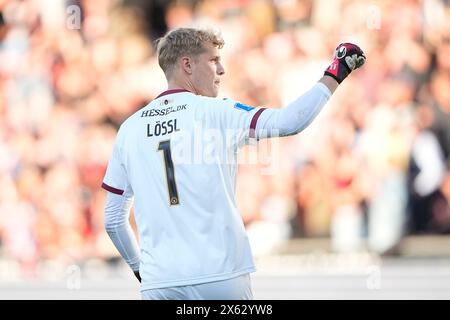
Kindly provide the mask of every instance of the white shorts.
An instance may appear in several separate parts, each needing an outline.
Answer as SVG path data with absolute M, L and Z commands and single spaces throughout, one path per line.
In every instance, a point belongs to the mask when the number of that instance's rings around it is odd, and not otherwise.
M 250 274 L 246 274 L 241 276 L 225 280 L 193 285 L 145 290 L 141 292 L 142 299 L 145 300 L 253 300 L 253 295 L 251 287 Z

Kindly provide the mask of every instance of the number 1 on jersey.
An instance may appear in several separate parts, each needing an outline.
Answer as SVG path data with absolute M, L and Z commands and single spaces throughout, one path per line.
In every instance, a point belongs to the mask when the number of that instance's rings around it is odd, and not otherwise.
M 166 140 L 164 141 L 160 141 L 158 147 L 158 151 L 163 151 L 166 179 L 169 195 L 169 205 L 179 205 L 179 200 L 177 188 L 175 178 L 174 166 L 173 164 L 170 146 L 170 140 Z

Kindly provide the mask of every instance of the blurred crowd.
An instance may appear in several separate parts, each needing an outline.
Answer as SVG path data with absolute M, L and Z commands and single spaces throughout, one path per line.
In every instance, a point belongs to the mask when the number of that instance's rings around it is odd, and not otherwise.
M 221 30 L 226 44 L 222 51 L 226 74 L 220 94 L 250 105 L 280 108 L 311 87 L 322 75 L 336 46 L 341 42 L 356 42 L 366 52 L 367 63 L 344 82 L 318 117 L 305 131 L 296 136 L 278 139 L 276 154 L 270 157 L 278 163 L 274 173 L 263 174 L 264 165 L 241 164 L 237 186 L 238 204 L 256 254 L 268 252 L 287 239 L 294 237 L 331 237 L 334 250 L 341 252 L 369 250 L 379 253 L 395 252 L 403 236 L 411 234 L 450 234 L 450 3 L 444 0 L 357 1 L 353 0 L 284 0 L 126 1 L 0 0 L 0 189 L 0 255 L 20 262 L 24 268 L 32 269 L 41 260 L 73 261 L 94 257 L 110 258 L 118 255 L 103 228 L 103 209 L 105 193 L 100 187 L 118 127 L 122 121 L 166 89 L 166 82 L 155 55 L 154 40 L 169 29 L 188 25 L 217 27 Z

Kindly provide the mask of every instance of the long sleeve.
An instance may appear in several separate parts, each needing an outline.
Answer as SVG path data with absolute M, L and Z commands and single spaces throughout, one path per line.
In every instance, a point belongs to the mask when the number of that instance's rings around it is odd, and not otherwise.
M 130 209 L 133 203 L 133 196 L 126 193 L 120 195 L 109 192 L 108 191 L 105 208 L 105 228 L 113 243 L 123 258 L 133 271 L 139 271 L 139 265 L 140 261 L 138 244 L 130 225 L 129 220 Z
M 261 114 L 258 120 L 256 128 L 257 137 L 262 138 L 278 136 L 287 136 L 297 134 L 308 126 L 316 117 L 331 96 L 331 92 L 324 84 L 319 82 L 306 92 L 284 108 L 280 109 L 266 109 Z

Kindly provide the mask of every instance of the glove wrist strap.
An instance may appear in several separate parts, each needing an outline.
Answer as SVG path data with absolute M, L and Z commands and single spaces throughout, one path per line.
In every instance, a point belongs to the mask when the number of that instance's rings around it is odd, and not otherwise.
M 325 71 L 324 74 L 330 76 L 336 80 L 339 84 L 349 75 L 351 71 L 349 67 L 344 63 L 346 62 L 341 62 L 339 59 L 335 59 L 331 64 Z

